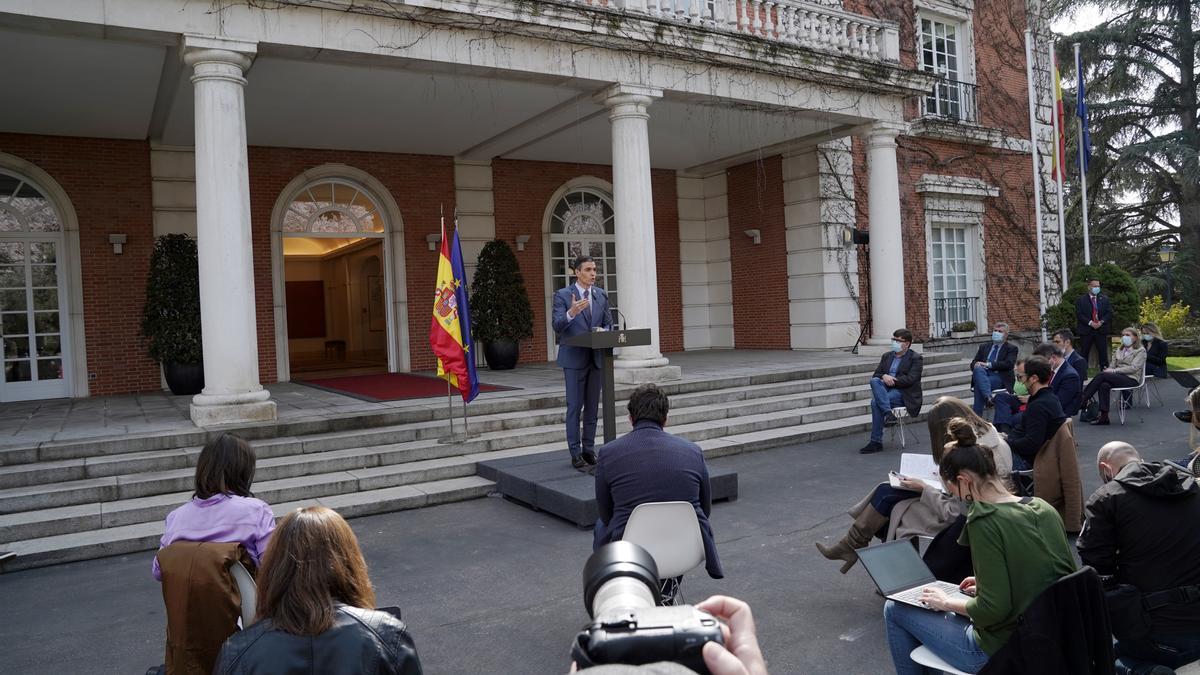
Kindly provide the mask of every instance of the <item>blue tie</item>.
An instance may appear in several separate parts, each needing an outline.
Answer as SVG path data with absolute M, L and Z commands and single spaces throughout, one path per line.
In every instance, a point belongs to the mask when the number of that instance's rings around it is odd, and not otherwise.
M 999 349 L 999 345 L 994 345 L 989 355 L 988 362 L 990 363 L 994 363 L 996 359 Z

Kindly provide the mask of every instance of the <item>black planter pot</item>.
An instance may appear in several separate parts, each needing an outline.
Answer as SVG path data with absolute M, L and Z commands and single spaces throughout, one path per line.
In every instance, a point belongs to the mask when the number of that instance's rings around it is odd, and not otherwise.
M 175 395 L 193 395 L 202 392 L 204 385 L 204 373 L 202 364 L 181 364 L 170 362 L 163 364 L 165 377 L 170 391 Z
M 519 358 L 519 343 L 512 341 L 485 342 L 484 349 L 484 355 L 490 370 L 508 370 L 514 368 Z

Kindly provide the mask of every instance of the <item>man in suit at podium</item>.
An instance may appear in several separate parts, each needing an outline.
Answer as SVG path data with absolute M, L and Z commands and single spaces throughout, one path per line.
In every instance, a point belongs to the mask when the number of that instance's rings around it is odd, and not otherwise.
M 597 274 L 596 262 L 589 256 L 578 256 L 572 266 L 576 279 L 574 284 L 555 292 L 553 303 L 552 325 L 559 342 L 557 363 L 564 371 L 567 401 L 566 434 L 572 467 L 584 471 L 596 464 L 596 456 L 593 450 L 603 376 L 602 369 L 602 356 L 601 351 L 561 344 L 565 339 L 599 329 L 606 330 L 612 328 L 607 294 L 603 289 L 594 286 Z

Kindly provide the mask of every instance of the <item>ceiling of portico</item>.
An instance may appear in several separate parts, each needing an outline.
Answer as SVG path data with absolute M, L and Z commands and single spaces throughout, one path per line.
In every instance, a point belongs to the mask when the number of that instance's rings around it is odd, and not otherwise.
M 397 59 L 350 61 L 335 54 L 320 54 L 301 59 L 283 49 L 260 44 L 260 53 L 247 75 L 246 108 L 248 142 L 253 145 L 371 151 L 605 164 L 611 162 L 611 138 L 605 109 L 590 98 L 606 84 L 584 80 L 463 71 Z M 0 131 L 153 140 L 169 145 L 191 146 L 193 135 L 193 88 L 174 48 L 154 43 L 53 35 L 0 29 L 0 62 L 23 66 L 9 69 L 7 81 L 17 104 L 0 106 Z M 686 169 L 754 155 L 756 150 L 804 137 L 819 138 L 846 123 L 808 111 L 779 112 L 667 94 L 648 109 L 651 163 L 655 168 Z

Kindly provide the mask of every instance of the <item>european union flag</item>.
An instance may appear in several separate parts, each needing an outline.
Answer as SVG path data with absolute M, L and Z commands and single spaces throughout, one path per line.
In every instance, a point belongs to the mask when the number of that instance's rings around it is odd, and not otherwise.
M 1088 114 L 1081 58 L 1078 51 L 1076 51 L 1077 93 L 1077 106 L 1076 113 L 1080 123 L 1080 135 L 1082 172 L 1087 173 L 1090 158 L 1091 146 L 1088 125 Z

